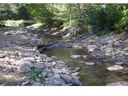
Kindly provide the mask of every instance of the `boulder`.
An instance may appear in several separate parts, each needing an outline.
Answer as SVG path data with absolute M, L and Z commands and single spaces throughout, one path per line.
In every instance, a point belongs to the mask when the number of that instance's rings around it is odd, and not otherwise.
M 20 67 L 18 68 L 20 73 L 27 73 L 31 71 L 31 67 L 33 67 L 33 63 L 31 61 L 22 59 L 15 62 L 15 64 L 16 64 Z

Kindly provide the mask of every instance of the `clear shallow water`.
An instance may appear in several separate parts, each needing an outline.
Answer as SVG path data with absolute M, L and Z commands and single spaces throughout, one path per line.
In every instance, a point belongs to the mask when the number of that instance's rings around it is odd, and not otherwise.
M 61 59 L 66 63 L 68 67 L 72 68 L 72 69 L 76 67 L 80 67 L 80 75 L 79 73 L 80 79 L 83 85 L 94 86 L 92 85 L 100 86 L 105 85 L 112 82 L 123 81 L 128 81 L 128 74 L 123 75 L 120 71 L 113 72 L 111 71 L 106 70 L 106 68 L 112 65 L 115 65 L 111 62 L 104 62 L 101 60 L 97 60 L 91 57 L 88 53 L 83 50 L 78 50 L 70 48 L 56 48 L 54 49 L 42 52 L 43 53 L 48 55 L 49 56 L 56 56 Z M 73 59 L 72 60 L 71 55 L 75 55 L 73 54 L 82 55 L 87 55 L 87 56 L 86 60 L 85 58 L 81 58 Z M 96 64 L 92 66 L 86 66 L 84 63 L 87 62 L 93 62 Z

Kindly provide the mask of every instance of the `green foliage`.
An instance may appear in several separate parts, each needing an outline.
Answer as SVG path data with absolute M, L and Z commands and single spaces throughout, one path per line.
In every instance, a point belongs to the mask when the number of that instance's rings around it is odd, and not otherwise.
M 125 29 L 128 25 L 128 5 L 126 4 L 83 4 L 78 3 L 62 4 L 49 3 L 35 4 L 22 4 L 18 3 L 20 4 L 0 4 L 1 9 L 0 10 L 0 20 L 14 19 L 15 20 L 21 19 L 28 20 L 28 19 L 32 20 L 36 20 L 44 24 L 44 27 L 50 28 L 55 27 L 59 28 L 62 24 L 65 27 L 69 28 L 70 27 L 78 27 L 82 28 L 83 32 L 82 30 L 81 33 L 84 33 L 88 31 L 90 32 L 91 31 L 95 34 L 102 35 L 108 33 L 112 31 L 116 31 L 120 32 Z
M 33 81 L 36 81 L 37 77 L 39 79 L 41 83 L 44 83 L 44 78 L 43 77 L 39 77 L 39 76 L 42 72 L 42 69 L 36 69 L 34 68 L 31 72 L 29 76 L 29 79 Z
M 29 20 L 29 14 L 27 8 L 25 6 L 21 6 L 18 10 L 19 15 L 19 19 L 25 20 Z
M 118 33 L 119 33 L 123 30 L 128 27 L 128 9 L 123 9 L 122 13 L 122 17 L 116 24 L 115 22 L 115 27 Z

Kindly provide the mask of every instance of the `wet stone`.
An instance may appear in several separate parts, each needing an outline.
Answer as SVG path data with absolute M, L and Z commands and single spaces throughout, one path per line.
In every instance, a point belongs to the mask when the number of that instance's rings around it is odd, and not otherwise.
M 85 65 L 90 65 L 91 66 L 95 64 L 94 62 L 85 62 Z
M 113 65 L 115 66 L 111 66 L 106 69 L 110 71 L 122 70 L 124 68 L 122 66 L 118 65 Z

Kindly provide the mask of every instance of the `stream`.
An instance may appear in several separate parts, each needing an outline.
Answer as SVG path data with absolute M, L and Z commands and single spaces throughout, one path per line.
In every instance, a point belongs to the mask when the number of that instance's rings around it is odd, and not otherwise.
M 44 51 L 42 51 L 42 53 L 47 55 L 50 56 L 56 56 L 65 62 L 69 68 L 73 69 L 78 67 L 80 68 L 79 72 L 80 72 L 79 76 L 83 86 L 85 85 L 92 86 L 100 86 L 105 85 L 109 83 L 120 81 L 124 81 L 126 80 L 127 82 L 128 78 L 127 74 L 123 74 L 119 71 L 108 71 L 106 68 L 110 66 L 115 65 L 114 62 L 107 61 L 105 62 L 102 60 L 93 58 L 86 50 L 80 49 L 66 48 L 58 47 L 60 48 L 55 48 L 50 50 Z M 52 37 L 45 37 L 45 39 L 43 35 L 42 39 L 46 41 L 55 41 L 60 40 L 60 39 Z M 95 64 L 91 66 L 87 65 L 85 65 L 85 62 L 94 62 Z M 79 55 L 83 56 L 83 57 L 77 58 L 71 58 L 72 55 Z M 87 57 L 85 58 L 84 58 L 85 55 Z

